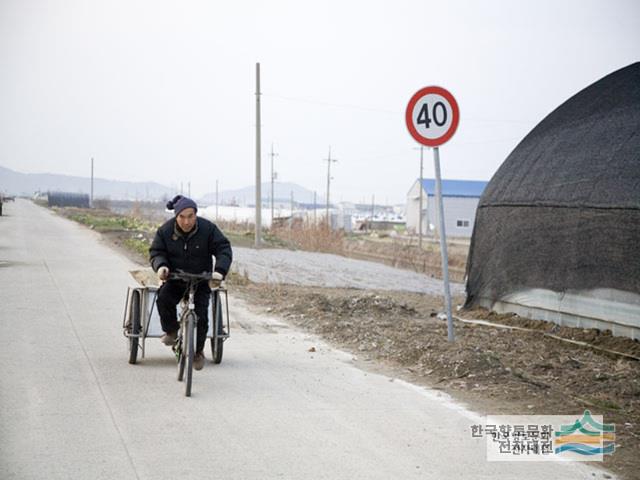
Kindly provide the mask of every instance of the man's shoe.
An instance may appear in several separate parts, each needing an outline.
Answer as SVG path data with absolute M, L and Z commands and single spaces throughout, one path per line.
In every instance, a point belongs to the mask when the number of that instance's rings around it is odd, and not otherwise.
M 203 352 L 196 352 L 194 358 L 194 363 L 193 365 L 195 370 L 202 370 L 204 366 L 205 361 L 205 357 Z
M 175 344 L 177 340 L 177 330 L 176 332 L 172 332 L 166 333 L 162 336 L 160 340 L 164 345 L 171 346 L 175 345 Z

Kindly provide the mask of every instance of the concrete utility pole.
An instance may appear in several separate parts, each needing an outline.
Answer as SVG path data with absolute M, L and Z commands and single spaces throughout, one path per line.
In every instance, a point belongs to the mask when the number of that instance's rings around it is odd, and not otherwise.
M 219 182 L 217 178 L 216 180 L 215 199 L 215 214 L 216 222 L 218 219 L 218 207 L 219 203 L 218 199 L 219 191 Z
M 417 232 L 418 234 L 418 246 L 420 250 L 422 249 L 423 239 L 423 194 L 424 196 L 423 187 L 423 158 L 424 146 L 422 145 L 413 149 L 420 149 L 420 161 L 419 184 L 419 201 L 418 224 Z
M 371 222 L 370 229 L 373 230 L 373 224 L 375 213 L 375 195 L 372 195 L 372 207 L 371 218 Z
M 294 194 L 293 190 L 291 190 L 290 195 L 290 208 L 291 212 L 290 223 L 290 228 L 294 227 L 293 226 L 294 214 Z
M 90 208 L 93 208 L 94 187 L 94 159 L 92 156 L 91 161 L 91 177 L 90 198 Z
M 327 161 L 328 165 L 327 174 L 327 187 L 326 210 L 326 214 L 327 228 L 331 229 L 331 224 L 329 215 L 330 201 L 330 183 L 332 178 L 330 172 L 330 167 L 332 162 L 337 162 L 337 159 L 331 159 L 331 146 L 329 148 L 328 158 L 324 160 Z
M 256 191 L 255 230 L 255 247 L 258 248 L 261 246 L 261 122 L 260 99 L 260 63 L 256 63 L 256 148 L 256 188 L 255 193 Z
M 277 177 L 277 172 L 274 171 L 274 157 L 279 155 L 276 153 L 274 153 L 273 146 L 272 142 L 270 155 L 271 157 L 271 228 L 273 228 L 274 212 L 274 182 Z
M 313 200 L 314 220 L 314 227 L 317 226 L 317 194 L 315 190 L 313 193 Z

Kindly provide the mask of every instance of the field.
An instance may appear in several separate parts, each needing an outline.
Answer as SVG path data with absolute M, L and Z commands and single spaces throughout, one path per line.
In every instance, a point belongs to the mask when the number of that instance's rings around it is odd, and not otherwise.
M 437 316 L 442 310 L 441 297 L 400 291 L 382 291 L 252 282 L 239 273 L 229 279 L 231 292 L 245 299 L 259 312 L 280 317 L 300 328 L 321 336 L 342 349 L 351 352 L 363 368 L 444 391 L 481 413 L 504 414 L 579 414 L 589 408 L 593 414 L 604 415 L 605 422 L 616 424 L 616 453 L 605 459 L 604 466 L 627 478 L 637 478 L 640 465 L 640 342 L 613 336 L 608 332 L 561 327 L 512 315 L 497 315 L 485 310 L 458 311 L 455 324 L 456 341 L 447 343 L 446 323 Z M 284 247 L 351 255 L 354 250 L 384 256 L 388 264 L 409 257 L 417 246 L 389 237 L 346 237 L 339 233 L 300 228 L 265 234 L 265 242 L 271 247 Z M 110 241 L 126 250 L 133 260 L 146 265 L 146 250 L 157 225 L 142 219 L 128 218 L 105 211 L 80 211 L 65 209 L 58 212 L 103 233 Z M 222 225 L 234 245 L 253 245 L 252 232 L 245 226 Z M 455 243 L 451 266 L 459 268 L 464 265 L 465 246 Z M 430 261 L 440 253 L 427 242 L 424 255 Z M 463 297 L 454 298 L 454 306 L 462 303 Z M 413 270 L 425 268 L 414 261 Z M 430 275 L 437 276 L 436 268 L 430 267 Z

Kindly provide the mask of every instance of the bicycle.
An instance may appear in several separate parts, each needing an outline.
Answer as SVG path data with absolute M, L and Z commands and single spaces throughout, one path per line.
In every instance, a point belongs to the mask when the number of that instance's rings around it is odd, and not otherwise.
M 179 271 L 170 274 L 169 278 L 173 280 L 180 280 L 187 283 L 187 292 L 180 303 L 181 307 L 181 312 L 179 320 L 180 327 L 178 333 L 176 342 L 173 348 L 178 364 L 178 381 L 185 381 L 185 396 L 191 396 L 193 369 L 193 364 L 195 352 L 196 330 L 198 321 L 198 317 L 195 311 L 195 295 L 198 285 L 204 281 L 211 281 L 211 273 L 206 272 L 199 274 L 193 274 Z
M 128 288 L 122 326 L 124 335 L 127 340 L 130 364 L 138 364 L 138 353 L 140 349 L 143 359 L 145 356 L 145 339 L 150 338 L 161 338 L 163 333 L 160 320 L 156 305 L 158 287 L 151 284 L 145 276 L 140 277 L 138 271 L 132 271 L 132 275 L 141 286 Z M 194 308 L 190 311 L 189 304 L 194 304 L 193 299 L 189 302 L 189 290 L 195 297 L 195 291 L 199 283 L 203 281 L 211 281 L 210 273 L 190 274 L 178 271 L 173 273 L 169 278 L 185 281 L 188 286 L 181 304 L 179 337 L 181 345 L 174 347 L 179 367 L 179 381 L 184 380 L 187 371 L 186 394 L 190 396 L 192 377 L 193 356 L 189 357 L 189 340 L 192 339 L 195 347 L 196 336 L 197 316 Z M 222 360 L 224 343 L 230 336 L 229 307 L 226 287 L 223 281 L 220 285 L 212 285 L 210 310 L 212 319 L 206 336 L 211 340 L 211 351 L 214 364 L 220 364 Z M 190 323 L 186 316 L 190 313 L 192 317 Z M 195 285 L 189 285 L 191 280 Z

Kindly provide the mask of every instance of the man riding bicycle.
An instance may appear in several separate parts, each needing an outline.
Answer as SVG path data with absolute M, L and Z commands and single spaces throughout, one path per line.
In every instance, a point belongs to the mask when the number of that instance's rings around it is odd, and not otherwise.
M 232 261 L 232 250 L 229 241 L 215 224 L 197 215 L 197 205 L 192 199 L 178 195 L 167 203 L 167 208 L 174 211 L 176 217 L 164 223 L 157 231 L 149 250 L 151 266 L 157 273 L 159 279 L 165 283 L 159 289 L 156 302 L 161 321 L 162 328 L 165 333 L 161 340 L 165 345 L 172 346 L 176 343 L 179 326 L 176 307 L 186 292 L 187 284 L 180 280 L 169 280 L 170 272 L 179 270 L 189 273 L 212 272 L 213 281 L 222 281 L 228 272 Z M 211 290 L 207 282 L 202 282 L 198 286 L 195 296 L 195 311 L 198 317 L 196 348 L 194 360 L 194 369 L 199 370 L 203 369 L 205 357 L 203 352 L 208 328 L 208 307 Z M 214 269 L 212 255 L 216 260 Z

